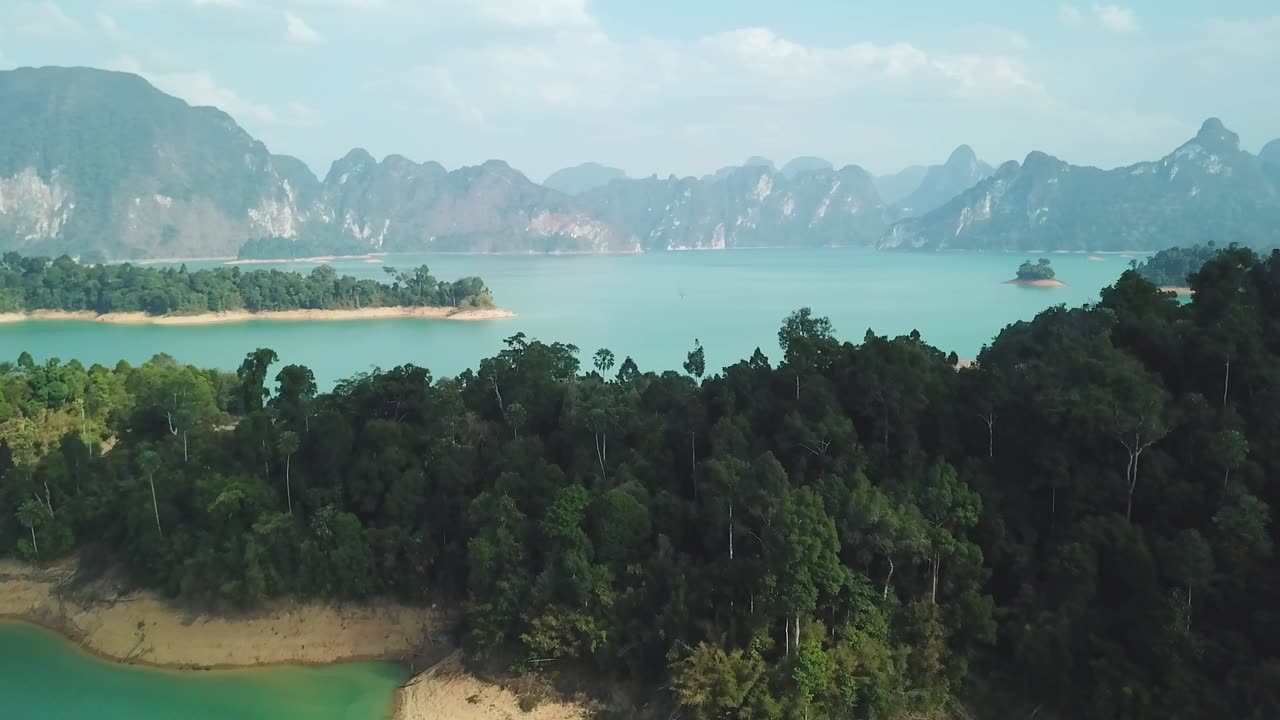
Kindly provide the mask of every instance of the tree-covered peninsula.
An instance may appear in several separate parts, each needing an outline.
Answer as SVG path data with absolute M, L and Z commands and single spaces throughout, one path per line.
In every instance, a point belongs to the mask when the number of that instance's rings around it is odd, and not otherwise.
M 761 351 L 708 377 L 699 346 L 681 371 L 648 371 L 606 348 L 584 359 L 576 347 L 517 336 L 475 369 L 445 380 L 408 365 L 351 378 L 322 393 L 306 367 L 277 365 L 270 349 L 250 353 L 236 373 L 200 370 L 161 356 L 141 366 L 91 367 L 23 356 L 0 367 L 0 550 L 38 563 L 93 547 L 121 561 L 135 581 L 194 605 L 239 609 L 281 595 L 351 599 L 385 595 L 462 609 L 458 636 L 471 652 L 551 675 L 590 669 L 638 690 L 626 716 L 775 719 L 947 717 L 1126 719 L 1280 717 L 1280 567 L 1275 560 L 1280 463 L 1280 256 L 1230 248 L 1190 277 L 1195 299 L 1182 305 L 1131 270 L 1085 308 L 1054 308 L 1006 328 L 970 367 L 959 369 L 917 335 L 841 341 L 828 321 L 802 309 L 784 320 L 773 359 Z
M 1215 242 L 1211 241 L 1205 245 L 1195 245 L 1191 247 L 1174 247 L 1159 251 L 1144 261 L 1130 260 L 1130 267 L 1134 269 L 1144 278 L 1160 287 L 1171 288 L 1187 288 L 1189 277 L 1220 251 Z
M 387 268 L 386 282 L 340 275 L 330 266 L 322 265 L 305 274 L 276 270 L 243 270 L 238 266 L 191 271 L 184 266 L 163 268 L 125 264 L 81 264 L 66 256 L 54 259 L 6 253 L 0 257 L 0 313 L 48 310 L 105 314 L 142 312 L 154 316 L 237 312 L 266 312 L 300 310 L 343 310 L 388 307 L 421 307 L 492 308 L 493 299 L 480 277 L 469 277 L 450 282 L 436 280 L 425 265 L 406 273 Z

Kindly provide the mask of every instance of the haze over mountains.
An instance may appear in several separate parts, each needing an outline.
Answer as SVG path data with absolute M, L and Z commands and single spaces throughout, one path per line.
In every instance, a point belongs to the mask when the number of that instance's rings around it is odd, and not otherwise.
M 767 159 L 757 157 L 702 178 L 628 178 L 620 169 L 589 163 L 556 173 L 538 185 L 499 159 L 450 172 L 435 162 L 416 163 L 396 154 L 379 161 L 358 148 L 341 158 L 321 180 L 295 158 L 273 154 L 217 108 L 193 108 L 133 75 L 78 68 L 24 69 L 0 73 L 0 249 L 112 259 L 237 255 L 287 256 L 384 251 L 515 252 L 626 252 L 747 247 L 854 245 L 909 249 L 1075 250 L 1151 249 L 1208 240 L 1274 244 L 1280 221 L 1280 143 L 1271 143 L 1258 157 L 1240 150 L 1237 137 L 1216 121 L 1209 121 L 1195 138 L 1161 161 L 1112 170 L 1076 167 L 1038 152 L 994 171 L 963 145 L 943 164 L 876 178 L 855 165 L 837 169 L 818 157 L 798 157 L 779 170 Z

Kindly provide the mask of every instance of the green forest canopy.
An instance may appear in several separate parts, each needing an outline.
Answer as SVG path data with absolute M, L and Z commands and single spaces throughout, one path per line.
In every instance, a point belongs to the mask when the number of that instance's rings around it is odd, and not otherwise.
M 332 267 L 323 264 L 306 274 L 276 270 L 243 271 L 237 266 L 190 272 L 185 266 L 161 268 L 124 264 L 80 264 L 66 255 L 58 258 L 24 257 L 12 252 L 0 256 L 0 313 L 42 310 L 89 311 L 101 314 L 120 312 L 145 312 L 150 315 L 189 314 L 245 310 L 254 312 L 305 309 L 344 309 L 399 306 L 410 307 L 430 306 L 491 307 L 494 301 L 480 277 L 467 277 L 450 283 L 436 280 L 425 265 L 404 273 L 387 267 L 387 282 L 338 275 Z
M 1055 272 L 1051 266 L 1050 260 L 1046 258 L 1041 258 L 1035 264 L 1028 260 L 1023 262 L 1019 268 L 1016 276 L 1019 281 L 1029 281 L 1052 280 L 1055 278 Z
M 1160 287 L 1186 287 L 1190 276 L 1220 251 L 1215 242 L 1210 241 L 1206 246 L 1196 245 L 1189 247 L 1174 247 L 1159 251 L 1140 263 L 1136 260 L 1130 260 L 1130 267 L 1135 269 L 1144 278 Z
M 46 561 L 95 543 L 126 564 L 135 581 L 195 605 L 243 608 L 277 595 L 358 599 L 387 594 L 415 602 L 452 601 L 465 610 L 463 632 L 472 653 L 511 652 L 552 673 L 568 660 L 655 690 L 647 695 L 690 718 L 889 718 L 961 715 L 1115 720 L 1280 717 L 1280 576 L 1271 511 L 1280 498 L 1280 391 L 1280 256 L 1229 248 L 1190 277 L 1195 299 L 1182 305 L 1131 270 L 1088 307 L 1051 309 L 1005 329 L 969 369 L 959 369 L 917 335 L 839 341 L 829 321 L 802 309 L 785 319 L 775 361 L 759 352 L 707 378 L 699 346 L 681 372 L 647 372 L 603 349 L 584 367 L 576 347 L 513 336 L 501 352 L 451 380 L 410 365 L 353 377 L 323 395 L 304 366 L 275 367 L 271 350 L 252 352 L 235 374 L 190 368 L 163 356 L 137 367 L 35 361 L 25 354 L 0 370 L 0 551 Z

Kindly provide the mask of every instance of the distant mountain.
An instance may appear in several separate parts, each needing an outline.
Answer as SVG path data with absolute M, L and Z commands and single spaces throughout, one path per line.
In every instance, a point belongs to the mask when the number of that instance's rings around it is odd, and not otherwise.
M 930 168 L 926 166 L 910 166 L 896 173 L 876 177 L 876 185 L 881 196 L 886 203 L 895 205 L 919 188 Z
M 940 207 L 964 191 L 991 175 L 993 168 L 980 160 L 968 145 L 960 145 L 943 165 L 929 167 L 918 187 L 899 202 L 894 203 L 904 217 L 918 216 Z
M 1238 136 L 1216 119 L 1207 120 L 1195 137 L 1161 160 L 1111 170 L 1074 166 L 1040 152 L 1030 153 L 1022 164 L 1006 162 L 994 174 L 933 211 L 895 224 L 878 243 L 881 248 L 941 250 L 964 249 L 1035 251 L 1070 250 L 1149 250 L 1216 240 L 1220 246 L 1233 242 L 1257 247 L 1280 244 L 1280 179 L 1256 157 L 1240 149 Z
M 776 167 L 772 161 L 767 158 L 759 156 L 750 156 L 742 165 L 722 167 L 714 173 L 710 175 L 703 176 L 703 180 L 708 181 L 719 181 L 731 175 L 741 168 L 765 168 L 771 171 L 776 171 Z
M 1270 142 L 1261 150 L 1258 157 L 1265 164 L 1280 167 L 1280 138 Z
M 563 169 L 551 174 L 542 184 L 546 187 L 571 195 L 577 195 L 589 190 L 607 185 L 610 181 L 627 177 L 625 171 L 618 168 L 610 167 L 593 162 L 588 162 L 572 167 Z
M 0 74 L 0 249 L 19 249 L 30 254 L 69 254 L 113 259 L 234 255 L 251 239 L 277 253 L 303 237 L 306 249 L 456 250 L 520 252 L 634 250 L 614 244 L 617 234 L 592 218 L 567 195 L 538 185 L 499 161 L 448 173 L 436 163 L 419 165 L 394 154 L 379 163 L 360 149 L 339 160 L 322 182 L 298 159 L 273 155 L 220 110 L 191 106 L 163 93 L 135 75 L 80 68 L 25 68 Z
M 780 173 L 789 179 L 795 179 L 799 174 L 804 172 L 832 170 L 834 166 L 831 162 L 821 158 L 810 156 L 801 156 L 793 159 L 783 166 Z
M 873 243 L 890 221 L 889 210 L 879 198 L 871 175 L 854 165 L 838 170 L 818 170 L 802 173 L 792 180 L 761 165 L 738 168 L 718 180 L 687 178 L 650 179 L 615 182 L 584 194 L 581 198 L 601 221 L 614 228 L 625 228 L 630 233 L 622 238 L 624 244 L 636 243 L 646 249 L 717 249 L 739 247 L 844 245 Z

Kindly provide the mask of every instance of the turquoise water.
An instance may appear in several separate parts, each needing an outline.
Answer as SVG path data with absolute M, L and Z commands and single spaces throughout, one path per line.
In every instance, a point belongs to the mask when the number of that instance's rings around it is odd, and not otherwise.
M 52 632 L 17 623 L 0 623 L 0 717 L 8 720 L 383 720 L 389 716 L 394 691 L 405 678 L 404 670 L 390 663 L 356 663 L 318 668 L 281 667 L 239 671 L 183 672 L 130 667 L 100 661 L 83 653 Z
M 1004 326 L 1058 303 L 1073 305 L 1096 300 L 1100 289 L 1116 280 L 1129 260 L 1112 254 L 1092 262 L 1082 255 L 1052 255 L 1053 264 L 1066 287 L 1040 288 L 1005 285 L 1025 256 L 1005 254 L 919 254 L 840 250 L 762 250 L 758 251 L 662 253 L 634 256 L 391 256 L 378 263 L 350 260 L 331 263 L 341 272 L 371 277 L 383 276 L 382 265 L 411 266 L 426 263 L 441 279 L 474 274 L 485 278 L 500 305 L 518 313 L 518 318 L 480 322 L 396 320 L 332 322 L 259 322 L 203 327 L 117 326 L 78 322 L 32 322 L 0 325 L 0 359 L 13 359 L 24 350 L 39 358 L 55 357 L 113 364 L 121 358 L 136 364 L 164 351 L 185 362 L 231 369 L 256 347 L 273 347 L 285 363 L 301 363 L 313 368 L 322 387 L 360 371 L 406 363 L 428 366 L 436 375 L 455 374 L 501 349 L 503 339 L 518 332 L 540 339 L 570 342 L 582 348 L 584 363 L 596 348 L 608 347 L 620 358 L 631 354 L 644 370 L 678 368 L 697 337 L 705 345 L 709 368 L 718 368 L 748 356 L 756 347 L 777 358 L 777 329 L 788 312 L 805 305 L 830 318 L 842 338 L 859 340 L 869 327 L 880 334 L 901 335 L 917 328 L 931 344 L 970 358 Z M 310 271 L 314 263 L 266 266 Z

